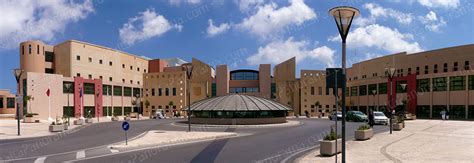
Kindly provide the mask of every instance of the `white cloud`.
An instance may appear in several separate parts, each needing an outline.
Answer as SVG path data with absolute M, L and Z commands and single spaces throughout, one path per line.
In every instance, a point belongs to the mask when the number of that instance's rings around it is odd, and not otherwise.
M 256 65 L 264 62 L 273 64 L 277 64 L 288 59 L 292 57 L 296 57 L 296 62 L 303 60 L 312 59 L 316 60 L 323 64 L 329 67 L 334 67 L 334 62 L 333 58 L 335 51 L 326 46 L 322 46 L 312 49 L 309 48 L 309 43 L 306 41 L 294 41 L 291 37 L 285 41 L 280 41 L 282 40 L 272 42 L 263 47 L 259 47 L 258 52 L 254 54 L 247 58 L 248 64 L 252 65 Z
M 201 0 L 169 0 L 169 3 L 172 5 L 178 6 L 183 3 L 190 4 L 198 4 L 202 2 Z
M 420 16 L 419 18 L 421 23 L 423 23 L 428 30 L 435 32 L 439 32 L 441 27 L 446 26 L 446 21 L 441 17 L 438 18 L 435 12 L 434 11 L 430 11 L 429 13 L 424 16 Z
M 139 13 L 139 16 L 131 18 L 129 18 L 128 22 L 123 25 L 121 29 L 119 29 L 119 34 L 121 42 L 127 45 L 132 45 L 138 42 L 142 41 L 147 40 L 153 37 L 158 37 L 169 31 L 173 29 L 178 29 L 176 30 L 181 31 L 182 27 L 183 26 L 175 24 L 171 24 L 164 16 L 158 14 L 152 9 L 147 9 L 146 11 Z
M 86 18 L 90 13 L 94 12 L 93 3 L 89 0 L 87 0 L 81 3 L 77 3 L 65 0 L 49 1 L 26 0 L 20 1 L 7 1 L 9 0 L 0 2 L 0 10 L 3 14 L 0 14 L 0 49 L 9 49 L 17 47 L 19 42 L 32 39 L 40 39 L 44 41 L 50 41 L 63 32 L 68 24 L 73 23 Z
M 377 18 L 392 18 L 396 20 L 399 23 L 403 25 L 407 25 L 413 22 L 413 15 L 410 13 L 404 13 L 400 11 L 390 8 L 385 8 L 377 4 L 373 3 L 365 3 L 363 7 L 368 10 L 370 14 L 369 15 L 368 17 L 362 17 L 356 18 L 353 23 L 359 26 L 365 26 L 369 24 L 373 24 L 375 23 Z
M 372 24 L 364 27 L 358 27 L 348 35 L 347 40 L 348 47 L 355 48 L 364 47 L 381 49 L 391 53 L 396 53 L 405 51 L 410 53 L 422 51 L 422 49 L 418 43 L 419 42 L 413 41 L 413 35 L 408 33 L 401 33 L 396 29 L 394 29 L 376 24 Z M 337 35 L 329 38 L 329 41 L 339 42 L 341 36 Z
M 217 26 L 214 25 L 212 20 L 210 19 L 208 20 L 209 24 L 209 25 L 207 29 L 207 36 L 209 37 L 213 37 L 220 34 L 224 33 L 231 28 L 231 25 L 227 23 L 222 23 L 221 25 Z
M 264 3 L 264 0 L 236 0 L 236 2 L 238 5 L 241 12 L 247 12 Z
M 278 33 L 283 29 L 288 26 L 293 25 L 300 25 L 306 21 L 311 20 L 316 18 L 316 14 L 313 9 L 306 5 L 303 0 L 289 0 L 290 5 L 283 7 L 279 8 L 275 3 L 271 3 L 263 5 L 257 7 L 257 10 L 254 15 L 252 15 L 244 19 L 237 27 L 241 29 L 246 30 L 262 38 L 268 38 Z
M 440 8 L 451 9 L 455 9 L 459 7 L 460 3 L 460 1 L 458 0 L 418 0 L 418 3 L 424 6 L 431 8 Z

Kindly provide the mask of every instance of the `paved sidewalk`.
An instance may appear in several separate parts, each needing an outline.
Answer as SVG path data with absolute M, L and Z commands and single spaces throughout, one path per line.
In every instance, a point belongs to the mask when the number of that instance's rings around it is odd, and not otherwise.
M 20 121 L 20 127 L 21 135 L 17 137 L 17 120 L 11 119 L 0 119 L 0 140 L 14 139 L 25 138 L 38 137 L 52 135 L 57 134 L 62 132 L 49 132 L 49 126 L 51 123 L 46 120 L 40 120 L 40 123 L 23 123 L 23 120 Z M 71 118 L 71 122 L 68 130 L 63 131 L 63 132 L 67 132 L 75 129 L 81 125 L 73 125 L 74 118 Z M 106 117 L 102 117 L 99 119 L 100 123 L 105 122 L 110 122 L 111 120 L 112 119 Z M 150 119 L 147 117 L 140 117 L 140 119 Z M 97 122 L 97 118 L 93 119 L 94 123 L 96 123 Z M 124 118 L 120 118 L 121 122 Z M 131 119 L 136 121 L 136 118 Z M 82 126 L 86 126 L 87 124 L 86 125 L 82 125 Z
M 387 132 L 381 133 L 366 141 L 347 141 L 347 154 L 346 156 L 347 162 L 375 163 L 390 162 L 414 162 L 412 163 L 428 162 L 433 163 L 438 162 L 463 163 L 461 162 L 474 163 L 474 121 L 452 121 L 430 120 L 416 120 L 414 121 L 406 121 L 406 127 L 401 131 L 393 131 L 392 135 Z M 296 161 L 299 162 L 324 162 L 333 163 L 336 157 L 323 157 L 319 156 L 319 148 L 316 149 Z M 338 161 L 340 161 L 341 154 L 338 154 Z
M 120 151 L 125 150 L 140 148 L 156 146 L 161 145 L 167 145 L 172 144 L 189 142 L 193 141 L 202 140 L 223 138 L 235 136 L 238 134 L 231 132 L 197 132 L 175 131 L 169 131 L 151 130 L 142 136 L 134 140 L 128 142 L 128 146 L 123 142 L 110 146 L 111 149 L 115 149 Z

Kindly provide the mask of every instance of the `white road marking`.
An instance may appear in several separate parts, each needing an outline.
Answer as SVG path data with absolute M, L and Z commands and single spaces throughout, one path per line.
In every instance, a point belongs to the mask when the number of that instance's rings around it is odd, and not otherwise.
M 85 152 L 83 149 L 82 151 L 78 151 L 76 154 L 76 159 L 86 158 L 85 157 Z
M 41 157 L 37 158 L 34 162 L 35 163 L 44 163 L 44 162 L 47 157 Z
M 110 149 L 111 153 L 116 153 L 120 151 L 115 149 Z

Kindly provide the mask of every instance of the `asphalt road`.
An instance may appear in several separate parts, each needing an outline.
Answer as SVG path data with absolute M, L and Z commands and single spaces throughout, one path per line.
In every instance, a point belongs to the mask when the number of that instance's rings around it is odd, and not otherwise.
M 209 127 L 205 128 L 193 127 L 193 131 L 218 131 L 237 132 L 240 136 L 232 138 L 221 139 L 178 145 L 115 153 L 104 146 L 113 143 L 123 141 L 123 131 L 121 131 L 121 122 L 116 122 L 95 124 L 61 137 L 57 140 L 51 141 L 33 151 L 24 151 L 29 149 L 24 146 L 29 146 L 40 143 L 43 138 L 39 138 L 6 143 L 7 142 L 0 142 L 0 156 L 4 159 L 21 158 L 12 162 L 32 162 L 40 160 L 47 162 L 56 162 L 72 160 L 76 162 L 162 162 L 170 163 L 189 162 L 223 162 L 227 163 L 232 162 L 290 162 L 319 145 L 319 140 L 330 130 L 329 126 L 334 124 L 334 121 L 330 121 L 326 119 L 310 119 L 303 118 L 299 119 L 290 119 L 302 122 L 297 126 L 276 127 L 264 128 L 215 128 Z M 179 130 L 183 131 L 187 130 L 187 126 L 170 125 L 177 120 L 147 120 L 145 121 L 132 121 L 129 133 L 130 137 L 136 136 L 148 130 Z M 354 131 L 361 123 L 347 122 L 347 140 L 352 140 Z M 376 126 L 374 131 L 378 132 L 388 130 L 388 126 Z

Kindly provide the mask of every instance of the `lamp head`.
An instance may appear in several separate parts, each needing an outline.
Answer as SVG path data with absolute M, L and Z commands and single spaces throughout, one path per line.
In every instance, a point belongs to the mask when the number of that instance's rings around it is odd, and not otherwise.
M 400 84 L 403 90 L 405 90 L 405 89 L 407 85 L 406 83 L 402 83 L 404 84 Z
M 24 71 L 25 70 L 19 69 L 15 69 L 14 68 L 13 73 L 15 77 L 17 82 L 19 82 L 19 80 L 21 76 Z
M 360 12 L 357 8 L 352 7 L 348 6 L 337 6 L 339 7 L 335 7 L 329 10 L 329 14 L 333 16 L 335 20 L 340 34 L 343 41 L 344 43 L 346 38 L 353 20 L 355 17 L 359 16 Z
M 396 69 L 394 68 L 385 68 L 385 70 L 387 74 L 390 79 L 394 77 Z
M 190 63 L 186 64 L 183 64 L 184 67 L 186 71 L 187 78 L 190 79 L 191 79 L 193 69 L 193 65 Z

